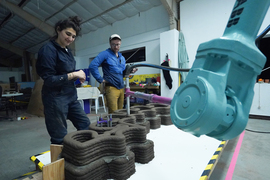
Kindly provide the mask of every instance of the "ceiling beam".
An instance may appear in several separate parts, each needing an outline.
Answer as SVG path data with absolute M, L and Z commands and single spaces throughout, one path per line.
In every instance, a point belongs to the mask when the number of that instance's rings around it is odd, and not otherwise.
M 25 11 L 18 6 L 13 4 L 9 2 L 4 0 L 0 0 L 0 4 L 10 10 L 12 13 L 17 15 L 22 18 L 26 21 L 30 23 L 35 27 L 39 29 L 45 33 L 52 37 L 54 34 L 54 27 L 53 27 L 37 18 L 30 14 Z
M 22 57 L 23 57 L 23 52 L 25 51 L 21 49 L 12 45 L 13 44 L 2 42 L 4 41 L 0 41 L 0 47 L 1 47 L 10 51 L 11 52 L 16 54 Z
M 45 22 L 52 18 L 53 17 L 57 14 L 61 12 L 67 8 L 68 8 L 76 2 L 79 0 L 74 0 L 72 1 L 71 2 L 67 4 L 59 10 L 52 14 L 44 20 Z
M 178 21 L 177 8 L 178 3 L 177 0 L 161 0 L 161 1 L 163 5 L 167 11 L 170 19 L 169 18 L 170 25 L 170 29 L 178 29 L 177 26 Z
M 93 19 L 98 18 L 96 17 L 101 17 L 102 15 L 107 13 L 111 11 L 124 5 L 134 0 L 125 0 L 124 2 L 112 7 L 113 8 L 110 8 L 101 13 L 96 15 L 96 16 L 90 18 L 82 22 L 82 24 L 92 20 Z

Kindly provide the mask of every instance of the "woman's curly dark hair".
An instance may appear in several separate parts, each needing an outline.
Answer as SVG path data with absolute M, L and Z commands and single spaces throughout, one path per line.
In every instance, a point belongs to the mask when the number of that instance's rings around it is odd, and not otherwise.
M 55 39 L 59 36 L 58 35 L 57 31 L 61 31 L 67 28 L 73 28 L 76 32 L 77 36 L 80 35 L 81 27 L 80 27 L 82 19 L 77 16 L 72 16 L 67 19 L 58 21 L 55 25 L 55 27 L 54 27 L 56 35 L 52 38 Z

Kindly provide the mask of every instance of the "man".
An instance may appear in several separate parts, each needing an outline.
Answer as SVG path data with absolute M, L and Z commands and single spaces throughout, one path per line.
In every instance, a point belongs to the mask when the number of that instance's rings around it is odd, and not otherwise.
M 119 109 L 123 109 L 124 101 L 124 82 L 123 80 L 126 61 L 124 57 L 119 51 L 121 44 L 121 38 L 118 34 L 114 34 L 109 37 L 110 48 L 107 49 L 98 54 L 98 56 L 90 63 L 89 68 L 91 73 L 96 80 L 100 83 L 104 84 L 105 91 L 105 95 L 109 112 L 109 113 L 113 113 L 114 111 Z M 103 76 L 102 78 L 97 68 L 102 65 Z M 134 68 L 131 73 L 135 73 L 138 69 Z

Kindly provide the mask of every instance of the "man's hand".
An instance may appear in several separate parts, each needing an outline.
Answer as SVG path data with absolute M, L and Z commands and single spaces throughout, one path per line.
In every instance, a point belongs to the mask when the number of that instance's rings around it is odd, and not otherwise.
M 132 73 L 136 73 L 134 72 L 138 71 L 138 68 L 133 68 L 131 72 Z

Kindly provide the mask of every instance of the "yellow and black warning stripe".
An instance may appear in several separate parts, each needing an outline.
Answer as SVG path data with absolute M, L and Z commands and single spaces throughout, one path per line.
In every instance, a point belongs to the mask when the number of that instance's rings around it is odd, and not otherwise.
M 41 163 L 37 157 L 38 156 L 49 152 L 51 151 L 45 151 L 45 152 L 38 154 L 35 155 L 30 157 L 30 161 L 31 160 L 38 166 L 41 171 L 44 165 L 42 162 Z
M 29 172 L 14 179 L 12 180 L 18 180 L 26 177 L 30 175 L 32 175 L 39 172 L 40 171 L 31 171 L 33 172 Z
M 212 171 L 217 162 L 217 161 L 220 157 L 221 153 L 225 147 L 225 146 L 227 142 L 228 141 L 222 141 L 218 148 L 215 152 L 214 154 L 208 163 L 208 164 L 202 174 L 200 178 L 200 180 L 208 180 L 208 178 L 209 178 Z

